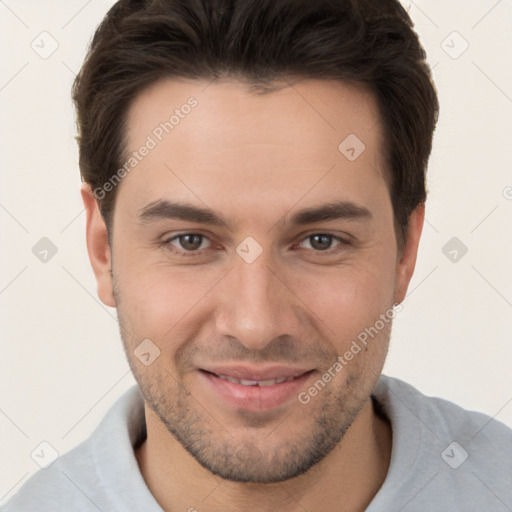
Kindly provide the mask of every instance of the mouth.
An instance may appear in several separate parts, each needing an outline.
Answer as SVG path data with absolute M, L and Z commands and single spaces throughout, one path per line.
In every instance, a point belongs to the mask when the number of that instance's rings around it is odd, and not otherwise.
M 260 380 L 240 379 L 227 375 L 223 375 L 211 374 L 219 378 L 236 384 L 240 384 L 246 386 L 264 386 L 262 387 L 270 386 L 284 382 L 293 380 L 297 376 L 287 377 L 282 377 L 274 379 Z
M 292 401 L 317 371 L 313 370 L 279 367 L 261 370 L 238 367 L 210 369 L 200 369 L 199 373 L 204 390 L 211 399 L 218 403 L 219 400 L 230 408 L 242 409 L 246 411 L 259 412 L 268 411 L 287 404 Z

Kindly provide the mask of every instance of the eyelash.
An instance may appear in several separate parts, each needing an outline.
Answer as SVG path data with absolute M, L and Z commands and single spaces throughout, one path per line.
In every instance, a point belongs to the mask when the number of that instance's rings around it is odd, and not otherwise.
M 192 251 L 179 250 L 171 244 L 171 242 L 187 235 L 194 235 L 202 237 L 202 241 L 209 238 L 202 233 L 188 232 L 184 232 L 173 236 L 162 241 L 160 245 L 170 249 L 174 254 L 182 256 L 201 256 L 204 249 L 200 249 Z M 327 256 L 332 255 L 342 250 L 344 246 L 350 246 L 350 242 L 338 236 L 324 232 L 317 232 L 308 235 L 302 239 L 300 243 L 315 236 L 321 235 L 330 237 L 339 242 L 337 246 L 324 250 L 319 250 L 311 249 L 316 253 Z

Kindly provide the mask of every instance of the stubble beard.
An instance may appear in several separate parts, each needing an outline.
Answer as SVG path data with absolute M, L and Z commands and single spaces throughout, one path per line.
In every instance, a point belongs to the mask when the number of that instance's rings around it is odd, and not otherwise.
M 303 407 L 300 418 L 314 418 L 293 440 L 286 432 L 286 417 L 281 423 L 271 428 L 253 428 L 250 437 L 245 433 L 237 438 L 236 433 L 230 433 L 216 417 L 215 410 L 207 411 L 191 394 L 177 376 L 172 376 L 165 369 L 157 375 L 141 366 L 132 353 L 136 344 L 129 339 L 130 328 L 125 321 L 120 301 L 116 298 L 121 336 L 128 362 L 146 403 L 174 437 L 199 464 L 215 475 L 230 481 L 252 483 L 276 483 L 291 479 L 307 472 L 326 457 L 342 440 L 344 436 L 370 398 L 378 376 L 370 367 L 364 376 L 359 373 L 348 373 L 341 387 L 330 384 L 308 405 L 298 404 L 294 407 Z M 388 333 L 383 333 L 389 341 L 390 326 Z M 380 375 L 381 367 L 376 369 Z M 342 370 L 349 371 L 348 367 Z

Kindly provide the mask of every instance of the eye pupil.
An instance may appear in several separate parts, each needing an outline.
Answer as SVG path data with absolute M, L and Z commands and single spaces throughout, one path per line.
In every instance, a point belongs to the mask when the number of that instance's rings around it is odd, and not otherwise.
M 180 245 L 185 249 L 192 250 L 190 251 L 196 250 L 200 247 L 202 239 L 202 235 L 192 234 L 187 234 L 185 235 L 180 235 L 179 239 L 180 241 Z
M 321 234 L 315 234 L 310 237 L 312 242 L 311 245 L 316 249 L 321 250 L 325 250 L 329 248 L 331 244 L 332 240 L 332 236 L 331 235 Z

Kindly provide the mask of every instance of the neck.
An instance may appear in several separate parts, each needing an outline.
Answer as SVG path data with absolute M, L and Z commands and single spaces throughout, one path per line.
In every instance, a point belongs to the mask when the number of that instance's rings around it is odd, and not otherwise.
M 230 511 L 264 512 L 278 510 L 286 510 L 291 512 L 318 509 L 318 503 L 322 503 L 322 510 L 337 510 L 364 511 L 383 483 L 389 467 L 392 440 L 391 429 L 388 421 L 377 416 L 371 399 L 365 405 L 339 444 L 321 461 L 304 474 L 283 482 L 264 484 L 234 482 L 222 479 L 201 466 L 169 432 L 146 403 L 145 413 L 148 437 L 135 453 L 142 474 L 151 492 L 164 511 L 191 510 L 197 509 L 201 512 Z

